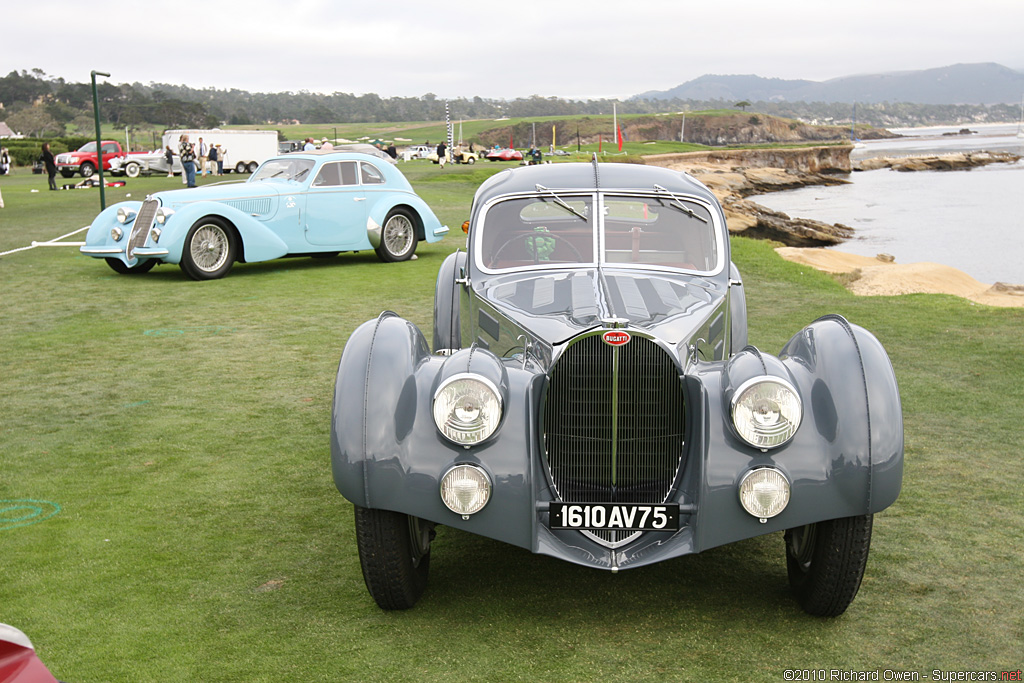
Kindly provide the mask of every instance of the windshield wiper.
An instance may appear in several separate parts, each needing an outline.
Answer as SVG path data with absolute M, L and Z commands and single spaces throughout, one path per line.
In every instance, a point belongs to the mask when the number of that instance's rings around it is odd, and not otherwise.
M 310 169 L 309 168 L 305 168 L 294 176 L 292 180 L 298 181 L 308 173 Z
M 709 223 L 707 219 L 697 214 L 691 209 L 683 204 L 679 197 L 669 190 L 655 183 L 654 189 L 659 192 L 663 192 L 669 195 L 674 201 L 674 205 L 688 215 L 689 217 L 697 219 L 705 223 Z
M 546 193 L 550 195 L 560 207 L 561 207 L 585 221 L 588 220 L 586 216 L 575 209 L 550 189 L 536 183 L 535 187 L 537 191 Z

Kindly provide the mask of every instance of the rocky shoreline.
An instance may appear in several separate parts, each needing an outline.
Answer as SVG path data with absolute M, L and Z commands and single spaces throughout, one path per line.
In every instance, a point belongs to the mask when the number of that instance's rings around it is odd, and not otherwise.
M 791 217 L 784 213 L 769 209 L 746 198 L 756 195 L 814 185 L 836 185 L 850 182 L 846 177 L 852 172 L 888 168 L 902 172 L 965 169 L 996 163 L 1012 163 L 1021 159 L 1017 155 L 1000 152 L 977 152 L 922 156 L 873 158 L 851 162 L 852 145 L 792 149 L 730 150 L 644 156 L 644 163 L 666 167 L 687 172 L 709 187 L 722 204 L 731 234 L 739 234 L 755 238 L 775 240 L 791 247 L 820 247 L 837 245 L 854 236 L 854 228 L 841 224 L 831 224 L 809 219 Z

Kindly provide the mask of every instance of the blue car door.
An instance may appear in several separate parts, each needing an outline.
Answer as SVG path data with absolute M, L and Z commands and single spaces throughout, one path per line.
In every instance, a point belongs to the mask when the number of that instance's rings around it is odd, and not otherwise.
M 366 227 L 368 211 L 366 197 L 359 180 L 358 161 L 332 161 L 323 164 L 310 185 L 306 200 L 305 232 L 308 243 L 315 247 L 325 247 L 338 251 L 370 248 Z

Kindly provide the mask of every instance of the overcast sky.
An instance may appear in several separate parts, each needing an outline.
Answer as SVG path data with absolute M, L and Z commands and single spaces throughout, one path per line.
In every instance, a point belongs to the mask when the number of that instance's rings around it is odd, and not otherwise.
M 472 97 L 507 99 L 537 95 L 576 99 L 623 98 L 649 90 L 665 90 L 705 74 L 742 74 L 820 81 L 848 75 L 933 68 L 959 63 L 994 62 L 1024 70 L 1024 0 L 975 0 L 968 2 L 901 0 L 814 1 L 572 0 L 452 0 L 445 2 L 402 0 L 295 0 L 90 2 L 82 0 L 36 0 L 9 4 L 4 9 L 1 71 L 41 69 L 49 76 L 87 83 L 91 70 L 111 73 L 110 82 L 164 83 L 265 92 L 290 91 L 376 93 L 383 97 L 434 94 L 441 98 Z

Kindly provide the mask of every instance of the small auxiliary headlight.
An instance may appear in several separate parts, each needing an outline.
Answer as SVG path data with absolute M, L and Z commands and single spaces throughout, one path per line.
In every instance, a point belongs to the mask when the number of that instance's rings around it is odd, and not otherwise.
M 166 208 L 162 207 L 157 210 L 155 218 L 157 223 L 163 225 L 174 212 L 173 210 Z
M 441 480 L 440 493 L 443 503 L 452 511 L 466 518 L 484 508 L 489 501 L 491 490 L 491 482 L 485 471 L 476 465 L 461 464 L 453 467 L 445 473 Z
M 776 377 L 757 377 L 743 383 L 736 391 L 733 397 L 731 409 L 733 422 L 739 436 L 752 446 L 766 450 L 783 445 L 791 439 L 799 427 L 802 417 L 802 405 L 796 390 L 786 381 Z
M 739 495 L 741 504 L 748 513 L 762 520 L 773 517 L 781 513 L 787 507 L 790 497 L 790 483 L 782 472 L 772 467 L 762 467 L 748 471 L 739 484 Z
M 121 240 L 123 236 L 123 232 L 121 228 L 116 226 L 111 229 L 110 234 L 112 240 L 116 242 Z
M 154 227 L 150 232 L 150 236 L 153 242 L 154 243 L 158 243 L 161 236 L 163 232 L 158 228 Z
M 129 222 L 135 218 L 136 212 L 123 207 L 119 207 L 116 214 L 116 219 L 119 223 L 124 224 Z
M 502 415 L 502 403 L 497 388 L 486 378 L 475 374 L 463 373 L 449 378 L 440 386 L 435 394 L 433 404 L 433 416 L 437 427 L 441 434 L 454 443 L 468 447 L 484 441 L 493 434 L 497 427 Z

